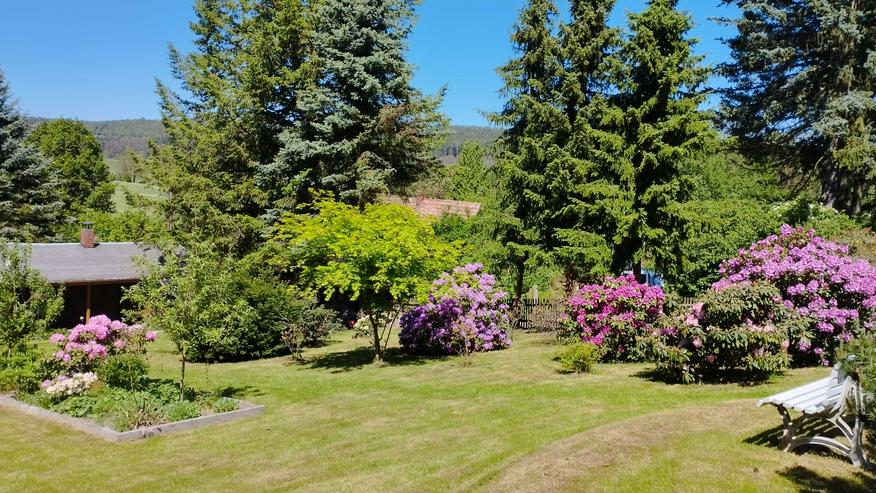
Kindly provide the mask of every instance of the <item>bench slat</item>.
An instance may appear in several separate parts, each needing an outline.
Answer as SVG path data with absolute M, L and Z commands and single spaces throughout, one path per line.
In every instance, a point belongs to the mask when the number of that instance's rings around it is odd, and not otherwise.
M 811 391 L 814 390 L 827 387 L 831 385 L 831 378 L 829 377 L 807 384 L 764 398 L 759 402 L 781 404 L 786 400 Z
M 789 404 L 789 407 L 801 412 L 809 412 L 808 409 L 818 409 L 820 410 L 811 412 L 819 412 L 825 409 L 828 402 L 832 402 L 834 403 L 838 400 L 842 393 L 843 388 L 841 387 L 833 388 L 828 392 L 820 395 L 815 395 L 806 400 L 799 401 L 793 404 Z

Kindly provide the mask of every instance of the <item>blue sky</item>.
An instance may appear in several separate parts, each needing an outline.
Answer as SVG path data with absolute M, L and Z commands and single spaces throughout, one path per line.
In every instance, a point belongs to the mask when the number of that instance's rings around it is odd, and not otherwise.
M 128 118 L 154 118 L 158 116 L 154 79 L 171 80 L 167 60 L 167 44 L 172 43 L 185 52 L 192 46 L 188 22 L 193 17 L 191 3 L 185 0 L 43 0 L 11 3 L 4 6 L 4 22 L 0 34 L 0 64 L 23 111 L 31 116 L 64 117 L 92 120 Z M 424 0 L 418 11 L 419 19 L 410 40 L 409 60 L 417 66 L 415 86 L 431 94 L 444 85 L 448 89 L 443 110 L 455 124 L 479 125 L 485 123 L 480 111 L 495 111 L 502 106 L 497 92 L 502 83 L 494 71 L 512 55 L 509 37 L 518 12 L 525 0 Z M 701 40 L 697 51 L 707 57 L 707 63 L 714 64 L 726 60 L 728 51 L 716 38 L 731 36 L 732 31 L 711 21 L 711 17 L 733 15 L 734 11 L 717 5 L 720 0 L 680 0 L 681 8 L 692 14 L 696 25 L 693 34 Z M 625 12 L 641 10 L 645 0 L 620 0 L 610 22 L 615 25 L 625 24 Z M 560 9 L 565 10 L 565 0 L 560 0 Z

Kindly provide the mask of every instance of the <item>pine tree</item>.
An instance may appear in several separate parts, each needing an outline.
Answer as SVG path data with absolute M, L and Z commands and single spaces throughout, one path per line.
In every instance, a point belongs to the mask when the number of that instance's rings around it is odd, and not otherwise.
M 443 133 L 446 122 L 436 111 L 442 96 L 426 97 L 411 86 L 412 66 L 405 60 L 406 42 L 413 21 L 415 0 L 323 0 L 315 4 L 313 16 L 315 23 L 309 63 L 312 69 L 298 94 L 297 107 L 301 117 L 281 136 L 282 148 L 274 162 L 261 168 L 263 179 L 272 190 L 283 190 L 278 206 L 307 200 L 309 189 L 322 189 L 336 193 L 343 202 L 361 205 L 374 201 L 378 194 L 389 191 L 402 191 L 429 167 L 438 164 L 432 153 Z
M 160 203 L 176 234 L 215 239 L 225 251 L 245 252 L 259 242 L 263 223 L 258 219 L 267 209 L 267 195 L 256 183 L 257 166 L 272 161 L 280 147 L 279 134 L 298 119 L 297 100 L 309 48 L 310 17 L 304 0 L 199 0 L 195 6 L 196 20 L 190 25 L 195 37 L 195 52 L 183 56 L 171 46 L 170 55 L 173 73 L 183 86 L 184 96 L 175 94 L 165 85 L 159 84 L 163 122 L 170 141 L 168 146 L 153 147 L 152 156 L 147 164 L 151 175 L 168 194 L 168 200 Z
M 508 260 L 516 267 L 515 300 L 519 302 L 523 291 L 523 283 L 527 261 L 541 254 L 544 241 L 542 224 L 546 214 L 544 173 L 549 163 L 555 159 L 560 151 L 557 141 L 558 135 L 566 131 L 563 127 L 565 116 L 561 107 L 560 88 L 562 65 L 562 53 L 556 36 L 558 11 L 553 0 L 530 0 L 521 12 L 512 36 L 512 42 L 517 56 L 498 70 L 504 81 L 503 94 L 507 99 L 502 112 L 491 116 L 494 122 L 506 128 L 498 142 L 500 153 L 499 157 L 506 186 L 504 209 L 507 215 L 499 231 L 507 250 Z
M 738 139 L 742 152 L 756 160 L 768 159 L 781 171 L 793 170 L 804 183 L 811 177 L 819 177 L 823 203 L 854 213 L 859 212 L 876 168 L 876 101 L 876 2 L 869 0 L 846 0 L 838 1 L 804 0 L 765 1 L 761 0 L 724 0 L 740 8 L 741 18 L 729 22 L 737 27 L 739 33 L 728 41 L 733 60 L 720 68 L 731 84 L 723 93 L 723 120 L 727 131 Z
M 2 71 L 0 71 L 0 239 L 18 241 L 50 238 L 54 229 L 61 225 L 63 204 L 58 194 L 59 184 L 57 173 L 49 161 L 35 149 L 24 144 L 27 126 L 17 109 Z
M 584 202 L 591 204 L 582 229 L 601 228 L 611 248 L 611 271 L 618 273 L 630 262 L 636 274 L 640 273 L 642 260 L 650 255 L 660 264 L 681 261 L 680 245 L 685 233 L 685 220 L 679 208 L 691 187 L 682 173 L 682 162 L 716 144 L 717 137 L 708 114 L 699 109 L 706 96 L 702 88 L 711 71 L 702 65 L 702 58 L 693 54 L 694 40 L 687 36 L 693 24 L 689 16 L 677 10 L 677 0 L 650 0 L 643 13 L 629 15 L 631 35 L 616 55 L 618 70 L 615 81 L 618 91 L 604 103 L 600 117 L 601 125 L 592 133 L 593 165 L 587 172 L 591 178 L 581 191 Z

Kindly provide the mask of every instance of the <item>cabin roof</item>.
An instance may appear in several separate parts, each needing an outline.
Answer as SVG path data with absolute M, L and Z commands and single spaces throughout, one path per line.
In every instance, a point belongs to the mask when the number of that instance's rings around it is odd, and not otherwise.
M 141 270 L 135 258 L 143 258 L 156 262 L 160 256 L 158 251 L 136 243 L 97 243 L 94 248 L 85 248 L 79 243 L 30 243 L 31 251 L 30 265 L 37 270 L 53 284 L 131 283 L 139 281 L 142 277 Z

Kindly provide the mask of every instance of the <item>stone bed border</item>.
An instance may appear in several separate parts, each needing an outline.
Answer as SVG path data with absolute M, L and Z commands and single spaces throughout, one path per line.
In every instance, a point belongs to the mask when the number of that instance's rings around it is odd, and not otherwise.
M 102 426 L 92 421 L 65 415 L 22 402 L 6 395 L 0 395 L 0 407 L 15 410 L 33 416 L 39 417 L 71 429 L 75 429 L 111 442 L 127 442 L 159 435 L 190 430 L 210 425 L 263 414 L 264 406 L 238 400 L 239 409 L 223 413 L 209 415 L 171 423 L 162 424 L 120 432 Z

